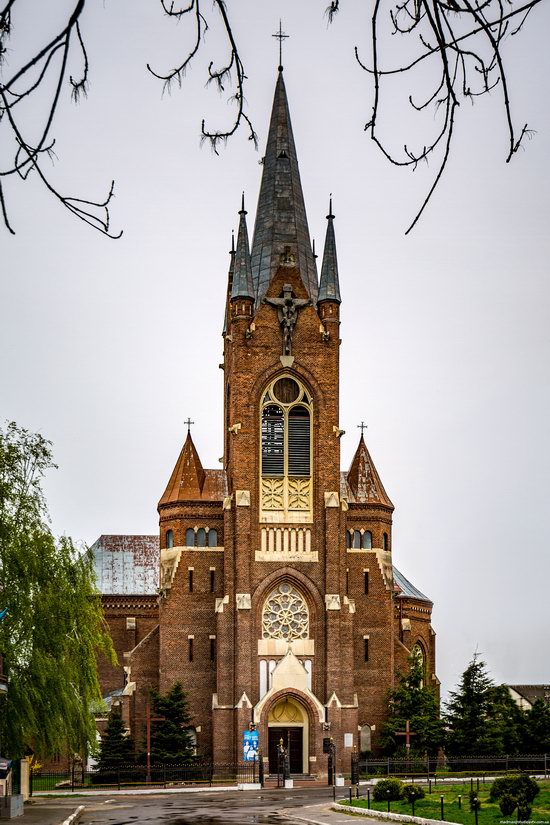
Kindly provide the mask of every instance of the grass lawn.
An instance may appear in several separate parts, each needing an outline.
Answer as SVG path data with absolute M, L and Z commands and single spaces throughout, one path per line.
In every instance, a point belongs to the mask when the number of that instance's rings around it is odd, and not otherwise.
M 449 822 L 462 823 L 466 825 L 475 825 L 475 814 L 469 808 L 470 781 L 455 784 L 451 787 L 444 787 L 439 784 L 435 788 L 432 782 L 432 792 L 430 796 L 426 785 L 426 798 L 415 801 L 415 816 L 441 820 L 441 798 L 443 794 L 444 819 Z M 517 809 L 512 816 L 502 816 L 498 803 L 489 802 L 490 783 L 484 785 L 480 784 L 478 798 L 481 802 L 481 808 L 478 812 L 478 825 L 499 825 L 504 821 L 516 821 Z M 550 824 L 550 780 L 548 781 L 539 781 L 540 793 L 534 800 L 531 821 Z M 395 813 L 412 815 L 412 805 L 406 801 L 390 802 L 390 810 Z M 387 802 L 373 802 L 371 790 L 371 809 L 387 812 Z M 363 797 L 352 802 L 353 807 L 368 808 L 367 799 Z M 459 808 L 459 796 L 463 798 Z M 473 787 L 476 791 L 476 782 Z

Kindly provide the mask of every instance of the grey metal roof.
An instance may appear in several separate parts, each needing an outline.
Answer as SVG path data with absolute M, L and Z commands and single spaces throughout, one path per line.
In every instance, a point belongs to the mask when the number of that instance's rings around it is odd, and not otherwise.
M 282 72 L 280 68 L 276 86 L 266 150 L 263 165 L 263 172 L 253 237 L 251 254 L 253 279 L 258 303 L 262 300 L 277 270 L 286 246 L 295 258 L 301 277 L 312 301 L 317 303 L 318 285 L 317 271 L 311 243 L 285 86 Z
M 332 198 L 330 203 L 327 228 L 321 272 L 320 284 L 318 301 L 332 300 L 341 304 L 335 236 L 333 223 L 334 219 L 332 212 Z
M 158 535 L 103 535 L 91 546 L 97 587 L 102 594 L 112 594 L 151 595 L 157 592 L 159 575 L 160 553 Z
M 413 585 L 394 565 L 393 567 L 394 584 L 398 585 L 401 592 L 397 596 L 418 599 L 431 603 L 431 599 L 430 599 Z

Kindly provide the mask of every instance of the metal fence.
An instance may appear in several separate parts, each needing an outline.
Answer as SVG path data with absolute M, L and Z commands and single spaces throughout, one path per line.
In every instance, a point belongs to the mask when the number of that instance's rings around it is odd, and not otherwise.
M 201 761 L 187 764 L 173 765 L 152 765 L 149 772 L 145 766 L 135 765 L 114 767 L 107 770 L 84 770 L 77 765 L 70 770 L 50 771 L 39 770 L 31 772 L 30 794 L 45 791 L 79 791 L 109 789 L 124 789 L 139 786 L 163 788 L 190 785 L 209 787 L 216 784 L 256 783 L 260 781 L 260 765 L 256 762 L 221 765 L 215 765 L 210 762 Z
M 495 775 L 512 771 L 522 771 L 543 776 L 547 778 L 550 772 L 550 754 L 540 754 L 538 755 L 506 756 L 436 757 L 415 757 L 395 759 L 389 758 L 378 759 L 372 758 L 360 759 L 358 765 L 359 775 L 363 778 L 373 776 L 389 775 L 400 776 L 436 776 L 447 777 L 458 776 Z

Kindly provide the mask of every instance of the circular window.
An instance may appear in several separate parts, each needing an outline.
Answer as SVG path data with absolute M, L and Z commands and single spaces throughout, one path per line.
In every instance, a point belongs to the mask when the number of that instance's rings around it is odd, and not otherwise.
M 297 382 L 293 379 L 289 377 L 284 377 L 277 380 L 273 388 L 273 393 L 278 401 L 284 404 L 289 404 L 297 400 L 300 394 L 300 388 Z
M 262 632 L 263 638 L 280 638 L 289 641 L 300 638 L 307 639 L 309 631 L 309 618 L 307 606 L 302 595 L 287 582 L 283 582 L 270 594 L 264 605 L 262 620 Z

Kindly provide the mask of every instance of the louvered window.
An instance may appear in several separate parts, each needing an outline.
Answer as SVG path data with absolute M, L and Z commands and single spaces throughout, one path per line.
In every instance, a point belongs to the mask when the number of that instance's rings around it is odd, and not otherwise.
M 284 415 L 283 411 L 280 407 L 271 404 L 265 407 L 263 411 L 262 422 L 262 474 L 266 476 L 284 476 Z
M 310 473 L 310 417 L 309 412 L 304 406 L 295 406 L 290 409 L 288 420 L 288 475 L 291 477 L 309 477 Z

